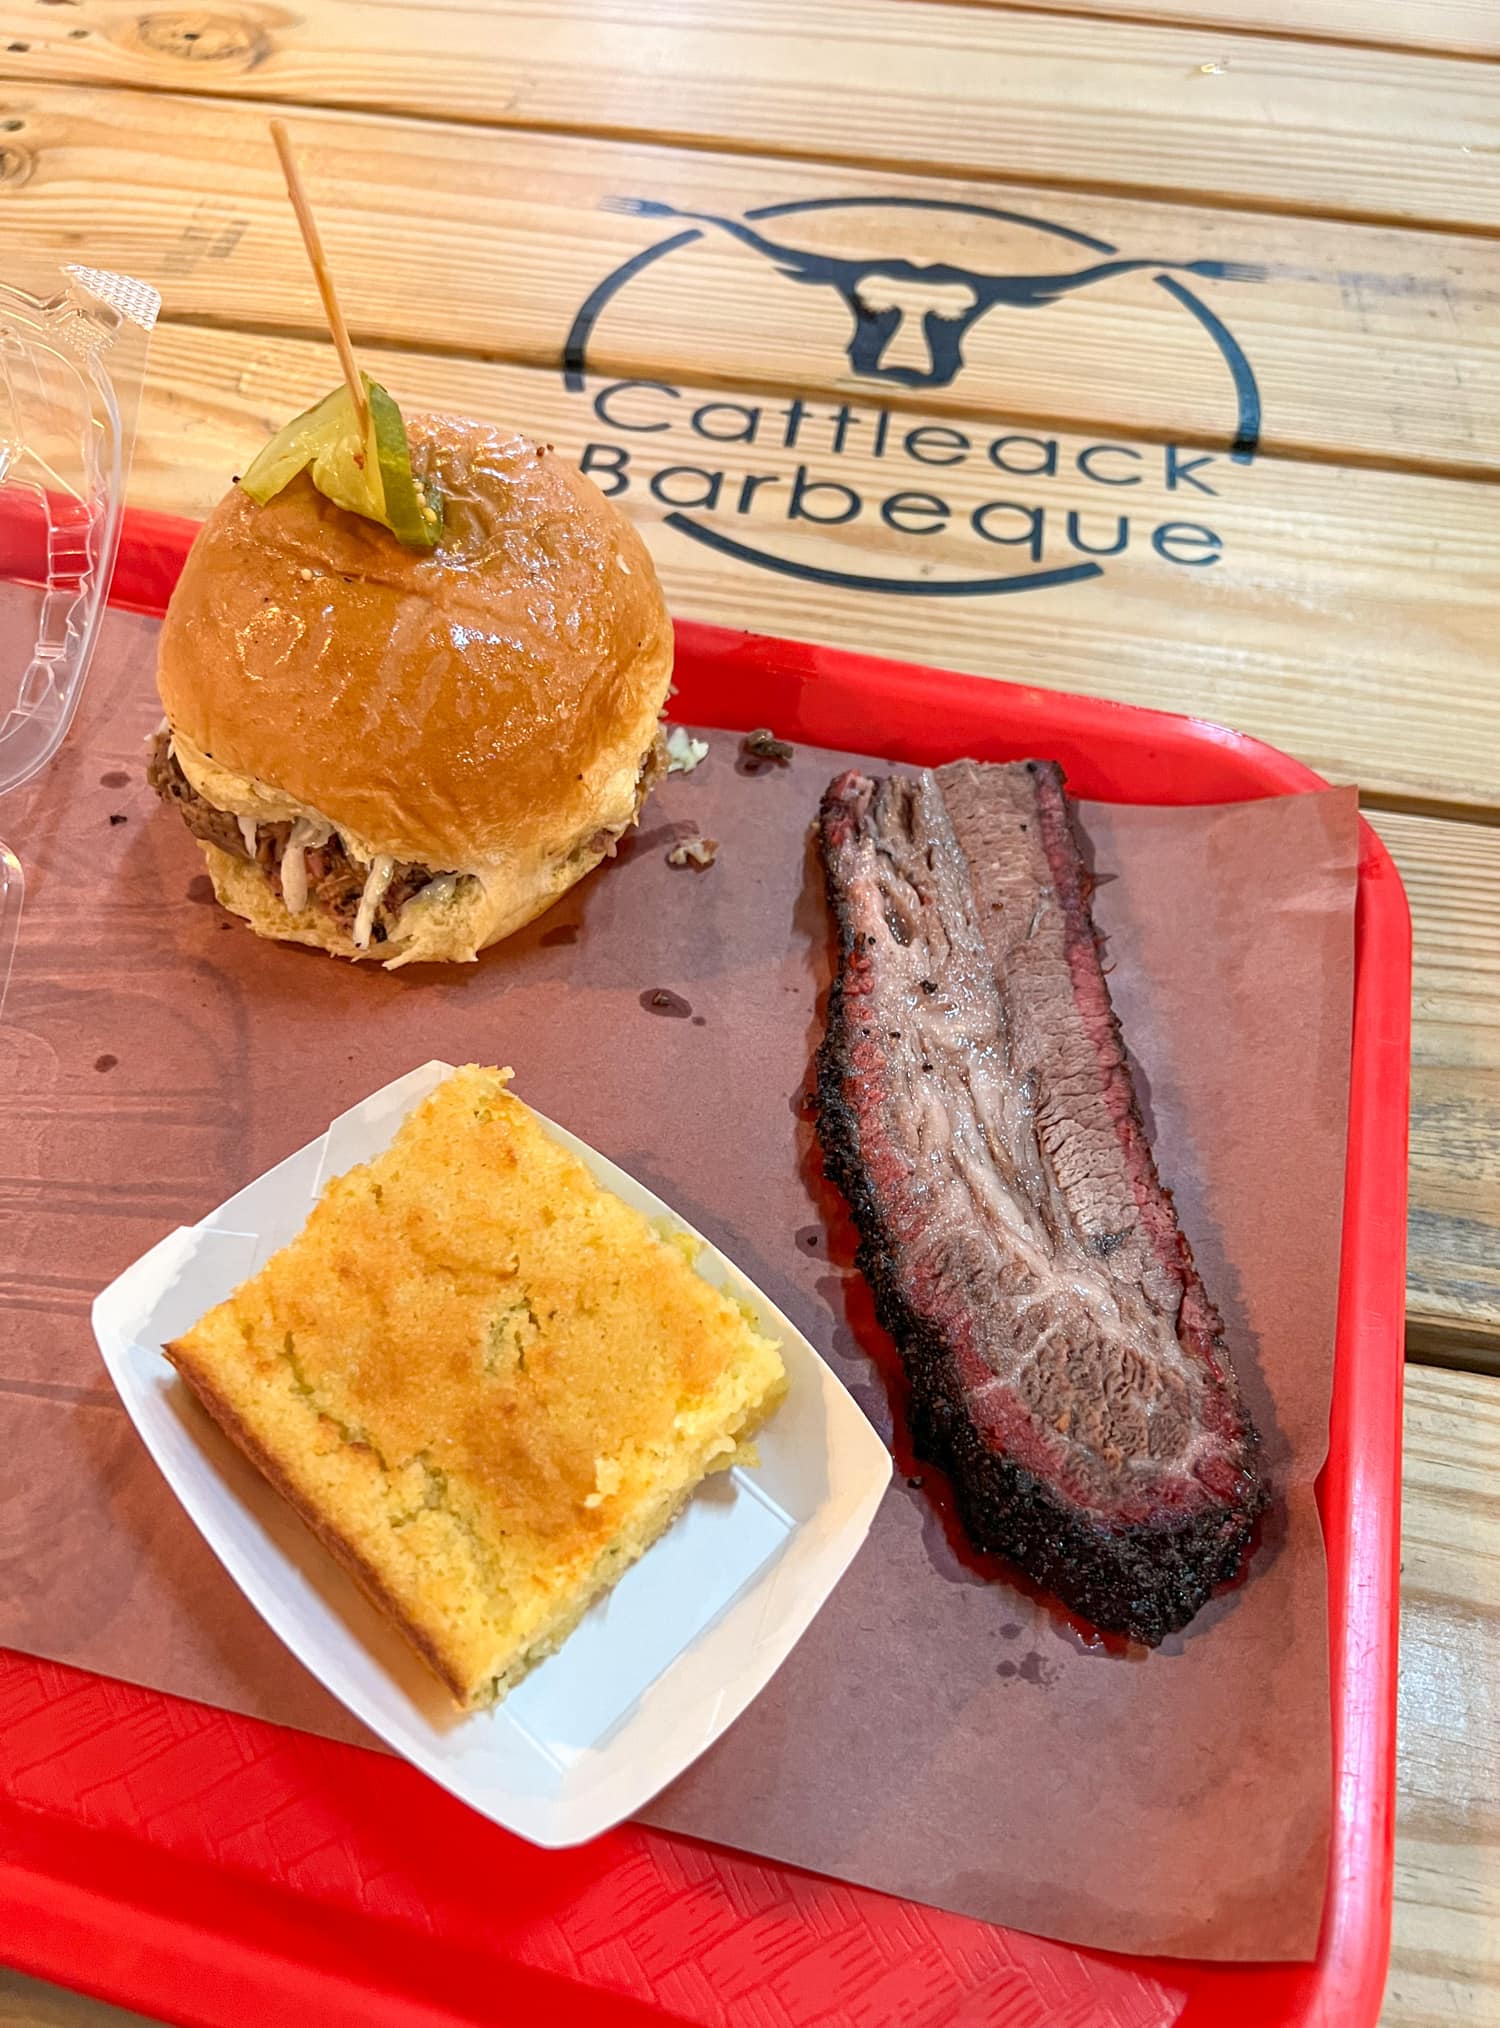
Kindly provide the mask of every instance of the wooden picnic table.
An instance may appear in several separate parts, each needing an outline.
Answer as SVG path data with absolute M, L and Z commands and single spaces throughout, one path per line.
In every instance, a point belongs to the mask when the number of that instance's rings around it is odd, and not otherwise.
M 268 108 L 287 114 L 362 359 L 403 400 L 510 419 L 586 462 L 642 519 L 679 613 L 1189 712 L 1257 733 L 1360 792 L 1407 881 L 1416 933 L 1399 1814 L 1388 2028 L 1500 2021 L 1500 1045 L 1500 0 L 1242 0 L 1230 22 L 1207 0 L 1047 0 L 395 0 L 145 9 L 121 0 L 0 0 L 0 244 L 50 246 L 157 281 L 164 296 L 130 491 L 135 503 L 197 516 L 272 428 L 338 378 L 267 135 Z M 0 2023 L 118 2023 L 112 2010 L 0 1973 Z

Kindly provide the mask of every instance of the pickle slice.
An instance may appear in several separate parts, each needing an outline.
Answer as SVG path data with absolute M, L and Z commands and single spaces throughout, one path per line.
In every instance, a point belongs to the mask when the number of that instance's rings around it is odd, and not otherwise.
M 342 385 L 284 426 L 262 449 L 240 480 L 242 489 L 258 504 L 264 505 L 284 488 L 309 463 L 319 447 L 334 434 L 353 427 L 353 404 L 347 388 Z
M 367 399 L 384 502 L 383 521 L 404 545 L 431 549 L 442 530 L 441 501 L 435 488 L 423 489 L 415 480 L 406 430 L 397 404 L 381 386 L 367 379 Z
M 241 486 L 257 504 L 265 504 L 305 468 L 317 489 L 340 507 L 385 526 L 407 547 L 431 549 L 442 531 L 441 505 L 435 490 L 419 488 L 412 471 L 409 444 L 398 406 L 384 389 L 364 375 L 368 425 L 361 439 L 353 398 L 343 384 L 284 427 L 259 454 L 242 478 Z
M 358 515 L 388 526 L 372 416 L 367 407 L 367 428 L 361 439 L 352 399 L 345 388 L 342 426 L 317 445 L 308 472 L 314 486 L 335 504 Z

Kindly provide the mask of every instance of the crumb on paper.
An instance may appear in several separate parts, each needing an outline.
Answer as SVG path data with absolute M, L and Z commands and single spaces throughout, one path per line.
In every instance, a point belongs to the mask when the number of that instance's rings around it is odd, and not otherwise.
M 709 754 L 708 742 L 694 737 L 682 726 L 673 726 L 667 736 L 668 773 L 691 773 Z
M 718 841 L 700 836 L 695 836 L 683 840 L 671 847 L 666 854 L 667 864 L 678 868 L 691 866 L 699 870 L 705 870 L 714 864 L 719 850 Z
M 747 758 L 768 760 L 787 765 L 792 760 L 795 750 L 792 744 L 774 736 L 769 728 L 762 727 L 749 732 L 741 741 L 741 751 Z

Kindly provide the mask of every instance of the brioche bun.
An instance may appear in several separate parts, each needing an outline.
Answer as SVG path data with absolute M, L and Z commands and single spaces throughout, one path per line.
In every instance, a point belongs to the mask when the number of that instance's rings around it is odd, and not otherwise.
M 652 774 L 672 665 L 672 629 L 649 555 L 630 522 L 563 458 L 516 435 L 447 415 L 408 418 L 414 470 L 443 494 L 444 532 L 434 553 L 409 551 L 381 526 L 332 505 L 303 473 L 263 507 L 234 487 L 203 523 L 172 597 L 160 636 L 158 684 L 177 760 L 195 791 L 219 809 L 263 823 L 303 818 L 332 827 L 351 857 L 368 865 L 380 857 L 466 877 L 409 903 L 383 944 L 358 950 L 347 928 L 315 906 L 288 909 L 276 874 L 209 843 L 203 846 L 219 899 L 263 935 L 400 964 L 413 958 L 466 959 L 536 916 L 604 856 L 635 818 Z

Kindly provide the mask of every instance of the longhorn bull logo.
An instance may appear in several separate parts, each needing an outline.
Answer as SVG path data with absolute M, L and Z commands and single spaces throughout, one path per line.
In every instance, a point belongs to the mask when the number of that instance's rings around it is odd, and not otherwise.
M 1001 305 L 1016 309 L 1042 308 L 1082 289 L 1134 272 L 1168 270 L 1214 280 L 1260 281 L 1266 271 L 1257 265 L 1213 259 L 1187 261 L 1111 258 L 1059 274 L 996 274 L 940 261 L 923 263 L 884 255 L 857 260 L 794 247 L 768 237 L 740 219 L 693 210 L 654 199 L 623 197 L 604 200 L 603 209 L 634 216 L 676 220 L 716 229 L 760 255 L 793 283 L 834 290 L 849 310 L 853 326 L 845 351 L 854 374 L 913 388 L 947 388 L 964 368 L 963 341 L 982 317 Z M 918 321 L 926 358 L 923 365 L 896 364 L 888 355 L 903 329 L 910 347 Z

